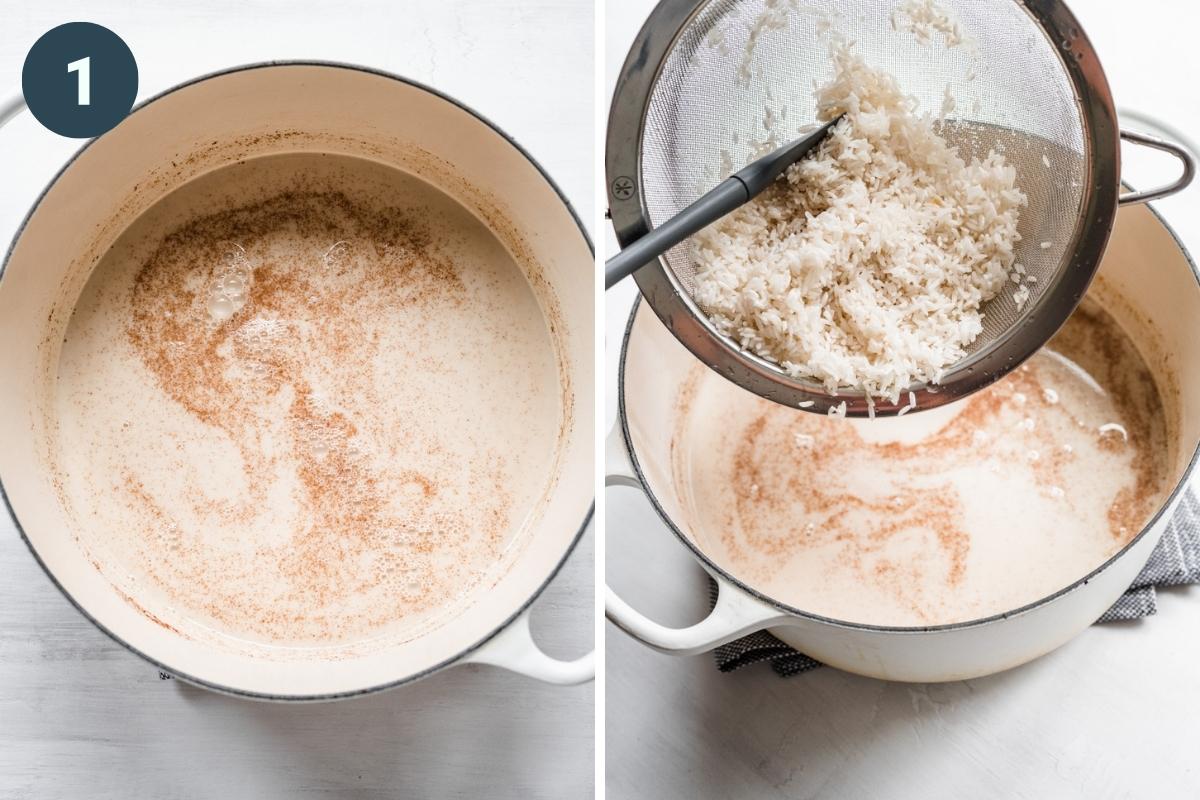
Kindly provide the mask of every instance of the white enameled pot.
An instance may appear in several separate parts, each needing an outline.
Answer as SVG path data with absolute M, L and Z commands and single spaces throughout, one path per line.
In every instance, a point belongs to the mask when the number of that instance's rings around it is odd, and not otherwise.
M 534 160 L 499 129 L 463 105 L 427 87 L 370 69 L 330 63 L 286 62 L 242 67 L 197 79 L 144 102 L 111 131 L 85 145 L 56 176 L 32 208 L 12 243 L 0 276 L 0 475 L 5 502 L 30 548 L 51 579 L 81 612 L 118 642 L 179 678 L 219 691 L 259 698 L 305 700 L 340 698 L 396 686 L 454 664 L 488 663 L 560 685 L 584 682 L 594 676 L 593 655 L 562 662 L 541 653 L 529 636 L 528 609 L 573 549 L 590 518 L 593 501 L 593 257 L 590 241 L 566 199 Z M 71 309 L 86 277 L 112 242 L 137 216 L 186 180 L 234 161 L 285 152 L 322 152 L 370 158 L 413 174 L 444 191 L 485 222 L 531 275 L 556 339 L 565 414 L 550 495 L 518 558 L 487 594 L 450 621 L 411 640 L 359 656 L 289 661 L 266 659 L 194 641 L 152 621 L 118 593 L 77 546 L 45 462 L 46 387 Z M 0 125 L 22 108 L 19 100 L 0 104 Z
M 676 629 L 657 624 L 607 589 L 606 614 L 610 620 L 635 638 L 660 651 L 683 655 L 706 651 L 751 632 L 766 629 L 787 644 L 823 662 L 848 671 L 889 680 L 929 682 L 964 679 L 994 673 L 1025 663 L 1062 645 L 1100 617 L 1132 583 L 1162 535 L 1195 467 L 1200 434 L 1200 285 L 1194 263 L 1169 226 L 1147 205 L 1121 208 L 1099 275 L 1151 330 L 1163 363 L 1150 365 L 1174 374 L 1177 392 L 1166 400 L 1174 440 L 1173 490 L 1142 531 L 1117 554 L 1083 578 L 1030 605 L 984 619 L 943 626 L 898 628 L 848 623 L 807 613 L 774 600 L 707 558 L 680 521 L 684 518 L 669 463 L 678 388 L 696 361 L 645 305 L 639 302 L 632 313 L 623 346 L 619 386 L 620 416 L 607 442 L 607 484 L 640 487 L 671 530 L 718 583 L 718 601 L 709 616 L 693 626 Z

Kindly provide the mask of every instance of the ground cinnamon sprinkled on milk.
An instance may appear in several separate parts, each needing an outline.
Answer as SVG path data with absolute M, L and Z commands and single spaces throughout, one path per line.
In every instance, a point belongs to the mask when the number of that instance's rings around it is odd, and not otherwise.
M 315 156 L 288 156 L 248 163 L 185 188 L 191 201 L 178 200 L 115 248 L 85 291 L 64 346 L 58 388 L 64 458 L 74 461 L 66 490 L 75 509 L 110 540 L 87 540 L 106 570 L 137 582 L 176 611 L 170 624 L 270 643 L 323 644 L 409 630 L 463 600 L 501 563 L 548 480 L 560 415 L 553 346 L 530 287 L 499 243 L 462 208 L 421 182 L 367 162 Z M 213 210 L 167 225 L 192 205 Z
M 764 401 L 708 374 L 701 368 L 685 386 L 672 450 L 675 480 L 684 490 L 687 530 L 695 531 L 699 546 L 725 568 L 778 599 L 802 610 L 863 623 L 910 625 L 951 623 L 1014 609 L 1060 589 L 1094 569 L 1139 531 L 1166 494 L 1169 458 L 1164 407 L 1153 378 L 1131 340 L 1104 310 L 1090 302 L 1079 309 L 1046 349 L 993 386 L 946 408 L 877 421 L 828 419 Z M 1105 435 L 1109 425 L 1119 426 L 1126 436 Z

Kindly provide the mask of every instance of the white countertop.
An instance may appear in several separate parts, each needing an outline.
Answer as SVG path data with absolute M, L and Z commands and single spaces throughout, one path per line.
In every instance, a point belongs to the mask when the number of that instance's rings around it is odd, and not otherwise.
M 726 675 L 717 672 L 710 654 L 675 658 L 646 649 L 611 625 L 607 626 L 606 768 L 608 797 L 757 798 L 1053 798 L 1200 797 L 1197 739 L 1200 734 L 1200 588 L 1160 591 L 1158 615 L 1141 622 L 1093 627 L 1067 646 L 1032 664 L 990 678 L 940 685 L 890 684 L 826 669 L 781 680 L 763 663 Z M 1080 0 L 1070 3 L 1099 52 L 1118 105 L 1156 114 L 1200 139 L 1200 97 L 1193 34 L 1200 20 L 1196 5 L 1178 0 L 1143 0 L 1135 4 Z M 698 621 L 707 610 L 705 576 L 640 494 L 628 488 L 607 491 L 607 578 L 628 601 L 666 624 L 683 625 Z M 609 0 L 606 16 L 606 74 L 609 97 L 630 42 L 654 4 L 648 0 Z M 606 314 L 607 420 L 615 419 L 617 353 L 635 288 L 629 280 L 609 293 Z M 1200 249 L 1200 185 L 1158 207 L 1193 250 Z M 1126 177 L 1133 185 L 1148 186 L 1170 174 L 1171 164 L 1127 150 Z M 608 248 L 616 247 L 611 231 L 605 231 Z
M 581 798 L 593 796 L 593 686 L 553 687 L 488 667 L 454 668 L 399 690 L 348 702 L 294 706 L 235 700 L 158 678 L 155 669 L 119 647 L 78 615 L 36 565 L 5 514 L 0 521 L 0 799 L 148 798 L 423 797 Z M 18 89 L 24 56 L 38 36 L 61 22 L 86 19 L 108 26 L 124 38 L 139 60 L 141 99 L 196 75 L 243 63 L 289 58 L 349 61 L 389 70 L 427 83 L 473 106 L 521 142 L 561 185 L 590 229 L 593 218 L 593 4 L 587 0 L 448 2 L 444 0 L 358 0 L 352 4 L 303 0 L 192 0 L 168 3 L 62 0 L 52 3 L 5 3 L 0 31 L 0 98 Z M 51 135 L 26 114 L 0 131 L 0 239 L 5 247 L 36 195 L 80 143 Z M 589 648 L 593 637 L 593 535 L 589 532 L 533 612 L 534 634 L 553 655 L 574 657 Z

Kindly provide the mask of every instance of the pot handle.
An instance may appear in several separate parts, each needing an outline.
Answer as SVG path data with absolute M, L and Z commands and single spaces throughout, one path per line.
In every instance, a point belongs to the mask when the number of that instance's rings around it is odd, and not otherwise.
M 18 114 L 22 113 L 25 108 L 25 98 L 22 94 L 15 97 L 5 97 L 0 103 L 0 127 L 4 127 L 8 121 Z
M 26 104 L 22 95 L 19 94 L 0 101 L 0 127 L 2 127 L 25 108 Z
M 1170 184 L 1152 189 L 1121 194 L 1118 200 L 1119 205 L 1135 204 L 1142 203 L 1172 195 L 1186 187 L 1192 182 L 1196 171 L 1195 159 L 1186 148 L 1178 144 L 1153 136 L 1135 131 L 1121 129 L 1120 138 L 1127 141 L 1169 153 L 1177 158 L 1182 163 L 1182 172 L 1179 178 Z
M 742 590 L 720 576 L 713 576 L 718 586 L 717 602 L 707 617 L 695 625 L 683 628 L 671 628 L 653 621 L 633 608 L 618 596 L 614 590 L 606 586 L 605 613 L 609 621 L 642 643 L 661 652 L 680 655 L 692 655 L 704 652 L 787 619 L 788 615 Z M 643 488 L 632 463 L 622 428 L 618 421 L 606 439 L 606 486 L 622 486 Z
M 591 680 L 595 677 L 594 650 L 575 660 L 566 661 L 553 658 L 544 653 L 532 639 L 529 622 L 530 611 L 526 609 L 506 627 L 476 650 L 463 658 L 462 663 L 489 664 L 551 684 L 562 685 L 577 685 Z

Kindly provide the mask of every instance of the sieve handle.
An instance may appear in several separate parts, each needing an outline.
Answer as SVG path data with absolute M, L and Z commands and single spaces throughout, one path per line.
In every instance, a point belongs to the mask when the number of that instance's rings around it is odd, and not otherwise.
M 1187 149 L 1175 143 L 1136 131 L 1121 129 L 1120 134 L 1121 139 L 1130 142 L 1166 152 L 1176 157 L 1182 163 L 1182 173 L 1178 179 L 1170 184 L 1152 189 L 1121 194 L 1118 201 L 1122 205 L 1142 203 L 1172 195 L 1186 187 L 1192 182 L 1196 171 L 1195 159 Z
M 838 115 L 800 138 L 754 161 L 707 192 L 678 214 L 643 236 L 606 262 L 606 290 L 705 227 L 735 210 L 760 194 L 788 168 L 816 147 L 844 115 Z
M 748 202 L 751 195 L 745 183 L 735 176 L 731 176 L 668 221 L 652 230 L 606 262 L 606 290 L 708 225 Z
M 642 643 L 661 652 L 679 655 L 691 655 L 704 652 L 787 619 L 786 614 L 743 591 L 719 576 L 714 576 L 719 590 L 716 604 L 707 617 L 695 625 L 683 628 L 672 628 L 653 621 L 622 600 L 611 587 L 605 586 L 605 614 L 609 621 Z M 606 486 L 622 486 L 642 488 L 626 446 L 623 432 L 619 422 L 610 433 L 606 442 Z

